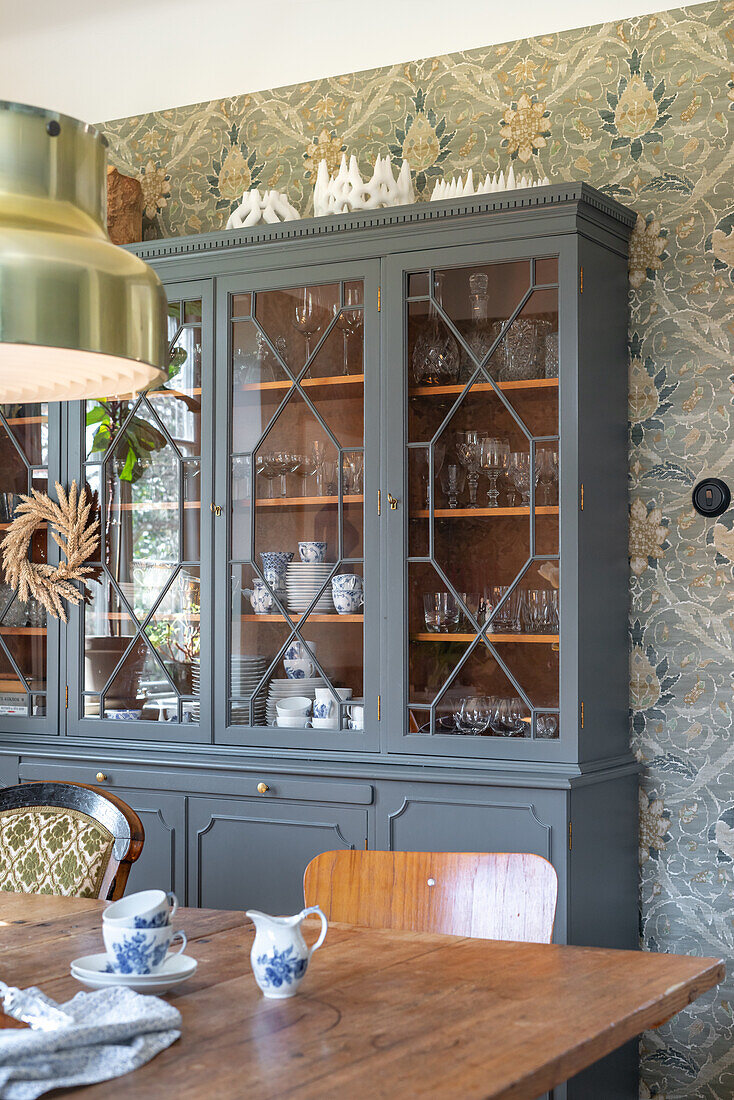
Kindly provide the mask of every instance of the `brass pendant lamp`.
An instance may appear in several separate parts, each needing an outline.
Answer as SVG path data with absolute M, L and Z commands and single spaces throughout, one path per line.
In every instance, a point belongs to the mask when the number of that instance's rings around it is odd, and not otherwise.
M 58 113 L 0 100 L 0 403 L 35 402 L 118 396 L 135 392 L 161 380 L 166 357 L 166 297 L 158 277 L 142 260 L 109 242 L 106 227 L 106 140 L 95 128 Z

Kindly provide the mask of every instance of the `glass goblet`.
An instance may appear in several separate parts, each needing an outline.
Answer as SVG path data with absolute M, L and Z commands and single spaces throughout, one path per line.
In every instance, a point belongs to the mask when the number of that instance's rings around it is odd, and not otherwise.
M 300 459 L 299 455 L 288 452 L 277 452 L 274 456 L 276 471 L 281 479 L 281 497 L 287 497 L 287 475 L 295 472 L 298 467 Z
M 498 507 L 499 495 L 497 483 L 499 475 L 505 464 L 505 456 L 509 454 L 509 443 L 500 440 L 492 437 L 484 437 L 481 442 L 480 459 L 481 468 L 488 475 L 490 486 L 488 493 L 488 507 Z
M 269 484 L 268 499 L 272 499 L 274 495 L 273 488 L 273 481 L 279 475 L 279 471 L 276 456 L 272 453 L 261 454 L 256 456 L 256 473 L 266 478 Z
M 458 710 L 454 715 L 454 719 L 457 729 L 464 733 L 475 734 L 483 734 L 489 729 L 493 708 L 491 696 L 474 696 L 462 699 Z
M 298 459 L 298 464 L 293 472 L 301 479 L 302 486 L 301 491 L 301 496 L 307 496 L 307 487 L 308 479 L 317 473 L 317 462 L 316 457 L 313 452 L 293 456 Z
M 522 452 L 515 452 L 511 462 L 511 474 L 515 487 L 521 495 L 521 505 L 527 508 L 530 504 L 531 483 L 530 485 L 530 457 L 528 453 Z
M 479 433 L 475 431 L 467 431 L 459 434 L 459 438 L 456 445 L 457 454 L 462 465 L 466 468 L 469 487 L 469 508 L 477 508 L 477 490 L 481 457 L 481 441 Z
M 344 294 L 344 305 L 340 308 L 338 304 L 334 309 L 338 312 L 336 327 L 342 332 L 343 340 L 343 375 L 351 374 L 349 367 L 350 358 L 349 353 L 350 339 L 363 329 L 363 313 L 360 290 L 358 286 L 346 286 Z
M 460 615 L 459 605 L 451 593 L 445 592 L 424 594 L 424 617 L 426 628 L 430 633 L 454 633 L 458 626 Z
M 294 328 L 305 338 L 305 362 L 309 361 L 311 348 L 310 343 L 312 337 L 318 331 L 319 327 L 317 298 L 314 288 L 304 287 L 299 293 L 299 297 L 294 309 L 294 313 L 292 323 Z
M 440 480 L 442 489 L 448 499 L 449 508 L 456 508 L 458 504 L 458 497 L 463 491 L 466 480 L 466 471 L 462 466 L 454 464 L 450 464 L 441 468 L 440 475 Z

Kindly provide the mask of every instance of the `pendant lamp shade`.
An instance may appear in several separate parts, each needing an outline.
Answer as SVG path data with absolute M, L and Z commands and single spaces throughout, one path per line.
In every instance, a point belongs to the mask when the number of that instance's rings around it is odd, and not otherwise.
M 0 403 L 31 402 L 111 397 L 134 392 L 161 381 L 167 353 L 165 292 L 155 273 L 142 260 L 111 243 L 106 232 L 106 140 L 94 128 L 69 117 L 41 109 L 0 101 Z

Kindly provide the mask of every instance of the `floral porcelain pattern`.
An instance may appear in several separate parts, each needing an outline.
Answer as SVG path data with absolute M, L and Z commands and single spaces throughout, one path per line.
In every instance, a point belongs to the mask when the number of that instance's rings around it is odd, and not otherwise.
M 630 247 L 631 728 L 633 748 L 644 767 L 640 833 L 642 944 L 652 950 L 714 954 L 734 960 L 730 915 L 734 876 L 734 767 L 731 687 L 734 514 L 709 523 L 692 511 L 690 487 L 704 472 L 725 475 L 731 466 L 734 269 L 734 177 L 730 148 L 734 105 L 733 0 L 717 0 L 675 10 L 145 115 L 104 124 L 114 165 L 144 180 L 147 237 L 169 236 L 217 229 L 227 220 L 209 181 L 236 124 L 238 146 L 246 163 L 255 151 L 262 187 L 278 187 L 306 217 L 319 160 L 336 172 L 343 152 L 356 154 L 363 172 L 386 147 L 413 158 L 417 197 L 427 199 L 437 176 L 473 171 L 476 179 L 512 163 L 555 180 L 586 180 L 639 212 Z M 642 1039 L 642 1096 L 724 1100 L 730 1096 L 734 1062 L 730 981 Z
M 297 956 L 292 945 L 279 952 L 276 947 L 271 954 L 263 954 L 257 957 L 256 963 L 260 971 L 260 985 L 266 988 L 271 987 L 279 989 L 284 985 L 290 985 L 296 980 L 300 980 L 305 974 L 308 964 L 308 958 Z
M 114 960 L 107 966 L 106 971 L 127 974 L 149 974 L 162 964 L 168 950 L 168 942 L 150 944 L 144 934 L 140 933 L 126 938 L 121 942 L 113 944 Z

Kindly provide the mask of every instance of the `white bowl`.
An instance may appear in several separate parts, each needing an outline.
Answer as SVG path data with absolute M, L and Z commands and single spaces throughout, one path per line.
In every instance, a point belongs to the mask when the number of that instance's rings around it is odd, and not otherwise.
M 309 714 L 312 704 L 312 700 L 304 696 L 292 696 L 277 701 L 276 708 L 279 716 L 294 716 L 298 715 L 305 716 Z
M 307 716 L 303 715 L 293 715 L 287 716 L 279 715 L 277 718 L 277 726 L 284 728 L 307 728 L 311 726 L 311 719 Z

